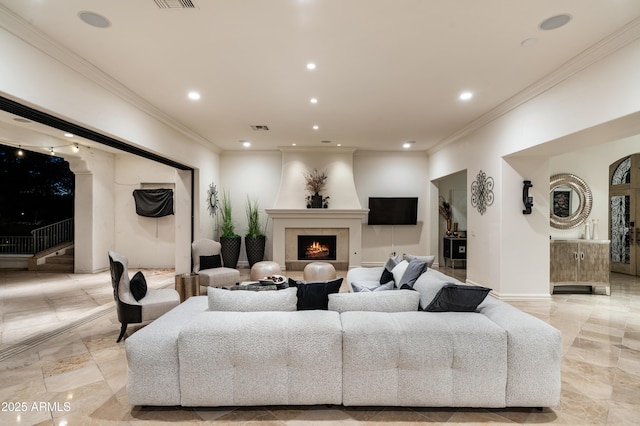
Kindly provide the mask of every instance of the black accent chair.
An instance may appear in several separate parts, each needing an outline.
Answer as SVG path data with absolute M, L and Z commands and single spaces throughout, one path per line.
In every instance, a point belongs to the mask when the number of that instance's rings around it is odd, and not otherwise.
M 128 261 L 126 257 L 109 250 L 109 258 L 111 278 L 116 306 L 118 319 L 121 324 L 121 330 L 117 342 L 120 342 L 125 335 L 128 324 L 136 324 L 156 319 L 176 306 L 180 303 L 178 292 L 173 289 L 148 289 L 145 295 L 140 300 L 136 300 L 131 293 L 130 288 L 130 280 L 128 274 Z

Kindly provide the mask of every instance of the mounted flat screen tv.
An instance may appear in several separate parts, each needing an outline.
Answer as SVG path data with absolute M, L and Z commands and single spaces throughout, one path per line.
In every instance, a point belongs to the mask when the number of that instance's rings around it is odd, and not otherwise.
M 368 225 L 417 225 L 417 217 L 418 197 L 369 197 L 369 204 Z

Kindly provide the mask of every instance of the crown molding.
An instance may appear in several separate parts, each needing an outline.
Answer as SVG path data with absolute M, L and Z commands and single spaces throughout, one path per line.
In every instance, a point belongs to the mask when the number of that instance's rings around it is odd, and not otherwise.
M 65 66 L 100 86 L 140 110 L 192 140 L 220 154 L 221 149 L 215 144 L 196 133 L 157 108 L 147 101 L 137 95 L 132 91 L 109 75 L 93 65 L 85 59 L 52 40 L 39 30 L 3 5 L 0 5 L 0 27 Z
M 521 91 L 493 109 L 482 115 L 457 131 L 437 143 L 426 151 L 430 154 L 438 151 L 450 144 L 474 132 L 559 84 L 624 47 L 640 38 L 640 18 L 636 18 L 627 24 L 574 57 L 546 76 Z

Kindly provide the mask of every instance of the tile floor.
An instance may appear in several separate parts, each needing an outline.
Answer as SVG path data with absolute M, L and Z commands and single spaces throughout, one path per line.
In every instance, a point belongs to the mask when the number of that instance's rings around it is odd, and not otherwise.
M 556 423 L 576 425 L 640 424 L 640 279 L 612 273 L 611 297 L 578 294 L 554 295 L 551 302 L 518 302 L 513 304 L 560 329 L 563 334 L 562 396 L 559 406 L 542 409 L 447 409 L 374 407 L 356 408 L 314 406 L 304 407 L 201 408 L 146 408 L 129 406 L 126 394 L 126 363 L 123 343 L 115 343 L 119 331 L 108 272 L 90 275 L 41 273 L 0 270 L 0 403 L 0 425 L 101 425 L 209 423 L 214 424 L 304 425 L 325 424 L 409 424 L 422 423 L 470 424 L 479 423 L 502 424 Z M 156 288 L 174 285 L 174 273 L 169 270 L 144 270 L 150 287 Z M 442 270 L 464 280 L 464 270 Z M 138 327 L 130 326 L 130 334 Z

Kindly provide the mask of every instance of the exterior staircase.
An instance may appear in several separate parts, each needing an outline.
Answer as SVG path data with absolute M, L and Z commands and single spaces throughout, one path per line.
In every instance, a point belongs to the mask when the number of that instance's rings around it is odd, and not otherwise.
M 29 260 L 28 270 L 32 271 L 47 272 L 55 272 L 74 273 L 74 249 L 72 245 L 68 245 L 66 246 L 58 246 L 37 254 L 33 258 Z

